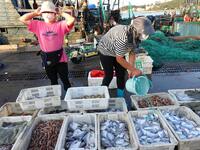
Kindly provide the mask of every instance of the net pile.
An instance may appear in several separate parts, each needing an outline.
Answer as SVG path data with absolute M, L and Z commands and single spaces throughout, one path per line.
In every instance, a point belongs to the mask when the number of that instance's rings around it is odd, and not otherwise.
M 168 37 L 165 36 L 164 33 L 163 33 L 159 31 L 154 34 L 146 40 L 141 43 L 141 47 L 142 47 L 147 51 L 154 61 L 154 67 L 160 67 L 163 63 L 168 62 L 193 62 L 200 62 L 200 41 L 196 40 L 189 39 L 184 41 L 178 42 L 176 42 Z

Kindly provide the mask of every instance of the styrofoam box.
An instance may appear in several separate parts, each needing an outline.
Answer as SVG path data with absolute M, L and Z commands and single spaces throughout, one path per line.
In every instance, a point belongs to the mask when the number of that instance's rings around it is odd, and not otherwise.
M 37 115 L 38 111 L 38 110 L 23 111 L 19 104 L 20 103 L 11 102 L 7 102 L 9 103 L 5 103 L 0 109 L 0 117 L 4 117 L 9 116 L 13 114 L 15 114 L 15 116 L 20 116 L 18 115 L 22 116 L 26 116 L 25 115 L 26 114 L 30 116 L 30 115 L 34 116 L 32 115 Z M 21 115 L 22 113 L 23 115 Z
M 12 123 L 26 121 L 27 123 L 30 122 L 32 117 L 30 116 L 15 116 L 13 117 L 1 117 L 0 120 L 0 126 L 2 126 L 2 123 L 5 122 Z M 14 145 L 13 145 L 11 150 L 20 150 L 17 148 L 20 142 L 19 143 L 19 138 L 21 137 L 25 130 L 27 126 L 25 126 L 24 129 L 22 129 L 21 133 L 18 133 L 18 134 L 15 141 Z
M 95 145 L 94 149 L 90 149 L 92 150 L 96 150 L 97 148 L 97 124 L 96 115 L 94 114 L 89 114 L 79 115 L 75 114 L 77 115 L 69 115 L 67 118 L 62 131 L 61 135 L 58 140 L 59 141 L 58 148 L 60 150 L 65 150 L 64 147 L 66 140 L 67 133 L 68 127 L 71 122 L 80 123 L 85 123 L 92 124 L 95 128 L 95 137 L 94 142 L 95 140 Z M 83 150 L 83 148 L 75 148 L 77 149 L 73 149 L 76 150 Z
M 108 109 L 118 109 L 123 110 L 120 112 L 110 112 L 106 111 L 107 109 L 98 111 L 98 110 L 89 111 L 85 111 L 85 113 L 89 113 L 102 114 L 107 113 L 105 114 L 112 113 L 119 113 L 128 112 L 127 106 L 124 98 L 110 98 L 109 100 Z
M 141 57 L 148 56 L 148 52 L 146 50 L 145 52 L 140 53 L 136 53 L 135 55 L 137 57 L 135 58 L 140 57 L 143 56 Z M 124 55 L 126 56 L 125 57 L 126 61 L 130 62 L 129 61 L 129 53 L 128 53 Z
M 152 58 L 150 56 L 140 55 L 136 57 L 136 61 L 137 63 L 137 60 L 140 60 L 141 62 L 142 63 L 138 66 L 136 62 L 135 65 L 136 67 L 137 68 L 141 70 L 143 74 L 152 74 L 153 62 Z
M 142 65 L 145 67 L 146 66 L 151 66 L 153 62 L 152 58 L 149 56 L 140 55 L 136 57 L 136 60 L 141 60 L 142 61 Z
M 50 86 L 45 86 L 32 88 L 22 89 L 19 94 L 17 98 L 16 102 L 20 104 L 21 108 L 24 110 L 31 110 L 38 109 L 55 106 L 60 106 L 61 102 L 60 95 L 61 97 L 61 86 L 59 85 L 52 85 Z
M 196 114 L 190 109 L 184 106 L 179 107 L 165 108 L 159 108 L 159 113 L 160 113 L 162 117 L 165 121 L 170 129 L 173 133 L 178 141 L 178 150 L 199 150 L 200 146 L 200 137 L 196 138 L 188 139 L 184 140 L 180 139 L 176 132 L 175 131 L 170 124 L 162 114 L 162 112 L 161 111 L 166 109 L 167 111 L 171 111 L 175 110 L 179 112 L 181 114 L 185 116 L 190 120 L 193 120 L 199 127 L 200 125 L 200 119 L 198 115 Z
M 152 74 L 152 71 L 153 65 L 148 67 L 143 67 L 142 72 L 144 74 Z
M 67 102 L 62 100 L 61 101 L 61 105 L 60 106 L 45 108 L 41 109 L 38 113 L 38 116 L 47 115 L 58 115 L 59 114 L 63 115 L 76 114 L 83 113 L 80 111 L 69 111 L 67 106 Z M 58 113 L 52 114 L 48 114 L 52 111 L 56 111 L 54 110 L 66 110 L 66 111 Z
M 143 55 L 138 55 L 137 57 L 136 55 L 136 60 L 141 60 L 143 64 L 143 66 L 147 66 L 153 63 L 153 59 L 149 56 L 145 55 L 147 56 Z
M 168 90 L 169 94 L 175 99 L 182 105 L 192 103 L 200 103 L 200 98 L 194 101 L 193 99 L 192 101 L 192 98 L 186 96 L 188 95 L 184 94 L 185 91 L 190 90 L 196 90 L 194 89 L 170 89 L 172 90 Z M 185 99 L 183 98 L 180 97 L 182 96 L 176 96 L 179 95 L 185 95 Z M 200 91 L 200 88 L 195 89 Z
M 63 99 L 67 102 L 68 108 L 68 109 L 73 111 L 74 110 L 88 110 L 103 109 L 107 109 L 108 107 L 108 101 L 110 97 L 108 90 L 109 89 L 105 86 L 91 86 L 89 87 L 76 87 L 68 88 L 67 93 L 66 91 L 65 99 Z M 103 98 L 99 98 L 83 99 L 76 99 L 74 98 L 86 96 L 90 96 L 92 95 L 102 95 L 106 96 Z
M 142 111 L 132 111 L 128 112 L 129 119 L 131 120 L 131 124 L 133 129 L 133 132 L 136 138 L 140 150 L 174 150 L 175 147 L 178 143 L 172 132 L 170 130 L 163 119 L 158 113 L 158 111 L 154 110 L 144 110 Z M 157 143 L 146 145 L 144 145 L 140 144 L 139 138 L 136 130 L 135 125 L 132 119 L 132 118 L 137 117 L 141 117 L 148 114 L 154 113 L 158 115 L 161 127 L 166 130 L 170 139 L 170 143 Z
M 88 75 L 88 86 L 100 86 L 102 84 L 103 78 L 104 77 L 91 77 L 91 70 Z M 116 76 L 114 76 L 113 79 L 112 79 L 110 84 L 109 85 L 109 89 L 113 89 L 117 88 L 117 83 Z
M 106 150 L 101 147 L 101 140 L 100 127 L 101 129 L 100 125 L 101 123 L 107 120 L 117 120 L 125 122 L 127 124 L 129 135 L 129 137 L 130 141 L 129 139 L 130 144 L 129 146 L 125 148 L 126 147 L 115 147 L 105 149 L 107 150 L 137 150 L 138 148 L 138 147 L 135 136 L 134 136 L 131 124 L 128 116 L 127 113 L 119 113 L 117 114 L 99 114 L 97 117 L 98 133 L 98 150 Z
M 29 146 L 31 140 L 32 134 L 33 131 L 38 124 L 39 123 L 42 121 L 57 120 L 63 120 L 63 122 L 58 136 L 57 141 L 55 148 L 55 150 L 61 150 L 57 148 L 59 147 L 59 145 L 58 138 L 59 140 L 62 132 L 63 132 L 64 128 L 64 124 L 66 124 L 66 117 L 61 115 L 51 115 L 47 116 L 40 116 L 36 118 L 29 129 L 25 134 L 25 131 L 21 138 L 19 138 L 17 148 L 16 150 L 27 150 Z
M 171 96 L 171 95 L 165 92 L 161 92 L 159 93 L 154 93 L 148 94 L 145 96 L 141 96 L 131 95 L 131 97 L 132 107 L 133 107 L 138 110 L 144 110 L 149 109 L 158 108 L 162 107 L 160 108 L 165 108 L 175 106 L 179 106 L 179 103 L 172 97 Z M 146 98 L 151 98 L 149 97 L 154 96 L 156 95 L 162 98 L 166 98 L 170 99 L 173 104 L 174 105 L 162 106 L 147 107 L 145 108 L 139 108 L 138 104 L 138 100 L 139 101 Z

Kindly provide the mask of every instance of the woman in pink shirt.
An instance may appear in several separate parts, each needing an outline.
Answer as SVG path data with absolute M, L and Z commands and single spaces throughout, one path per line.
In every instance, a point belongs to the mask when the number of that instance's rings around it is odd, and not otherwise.
M 46 1 L 44 2 L 43 2 L 42 6 L 33 12 L 23 15 L 19 20 L 25 24 L 27 25 L 29 31 L 34 33 L 37 37 L 40 45 L 41 51 L 41 55 L 43 63 L 44 66 L 48 77 L 51 81 L 52 86 L 53 85 L 58 84 L 58 78 L 57 74 L 59 74 L 64 86 L 64 89 L 67 90 L 71 85 L 68 78 L 68 63 L 67 65 L 68 60 L 67 56 L 63 49 L 64 36 L 70 31 L 74 24 L 74 20 L 75 20 L 72 16 L 66 13 L 61 13 L 60 11 L 60 15 L 66 19 L 62 21 L 57 21 L 57 16 L 56 18 L 57 13 L 55 5 L 51 2 L 50 1 Z M 37 16 L 42 16 L 43 20 L 45 21 L 33 20 L 33 18 Z

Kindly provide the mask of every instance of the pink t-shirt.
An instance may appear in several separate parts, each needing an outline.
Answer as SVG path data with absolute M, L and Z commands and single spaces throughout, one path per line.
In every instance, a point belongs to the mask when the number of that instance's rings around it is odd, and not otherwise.
M 68 26 L 65 21 L 62 21 L 56 22 L 52 24 L 45 23 L 44 21 L 35 20 L 31 20 L 30 24 L 28 26 L 28 30 L 36 34 L 37 37 L 40 45 L 41 50 L 45 52 L 52 52 L 58 50 L 60 50 L 62 47 L 64 42 L 64 38 L 65 34 L 69 32 L 71 27 Z M 67 62 L 68 60 L 67 56 L 65 52 L 63 52 L 63 54 L 60 60 L 60 62 Z

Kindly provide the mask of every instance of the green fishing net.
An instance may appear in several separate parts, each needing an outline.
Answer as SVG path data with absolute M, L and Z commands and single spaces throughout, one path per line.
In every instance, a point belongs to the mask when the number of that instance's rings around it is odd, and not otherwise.
M 200 62 L 200 41 L 196 40 L 189 39 L 184 41 L 178 42 L 176 42 L 168 37 L 165 36 L 163 32 L 157 31 L 156 33 L 152 35 L 146 40 L 141 43 L 141 47 L 142 47 L 147 51 L 154 61 L 154 67 L 160 67 L 163 63 L 168 62 Z

